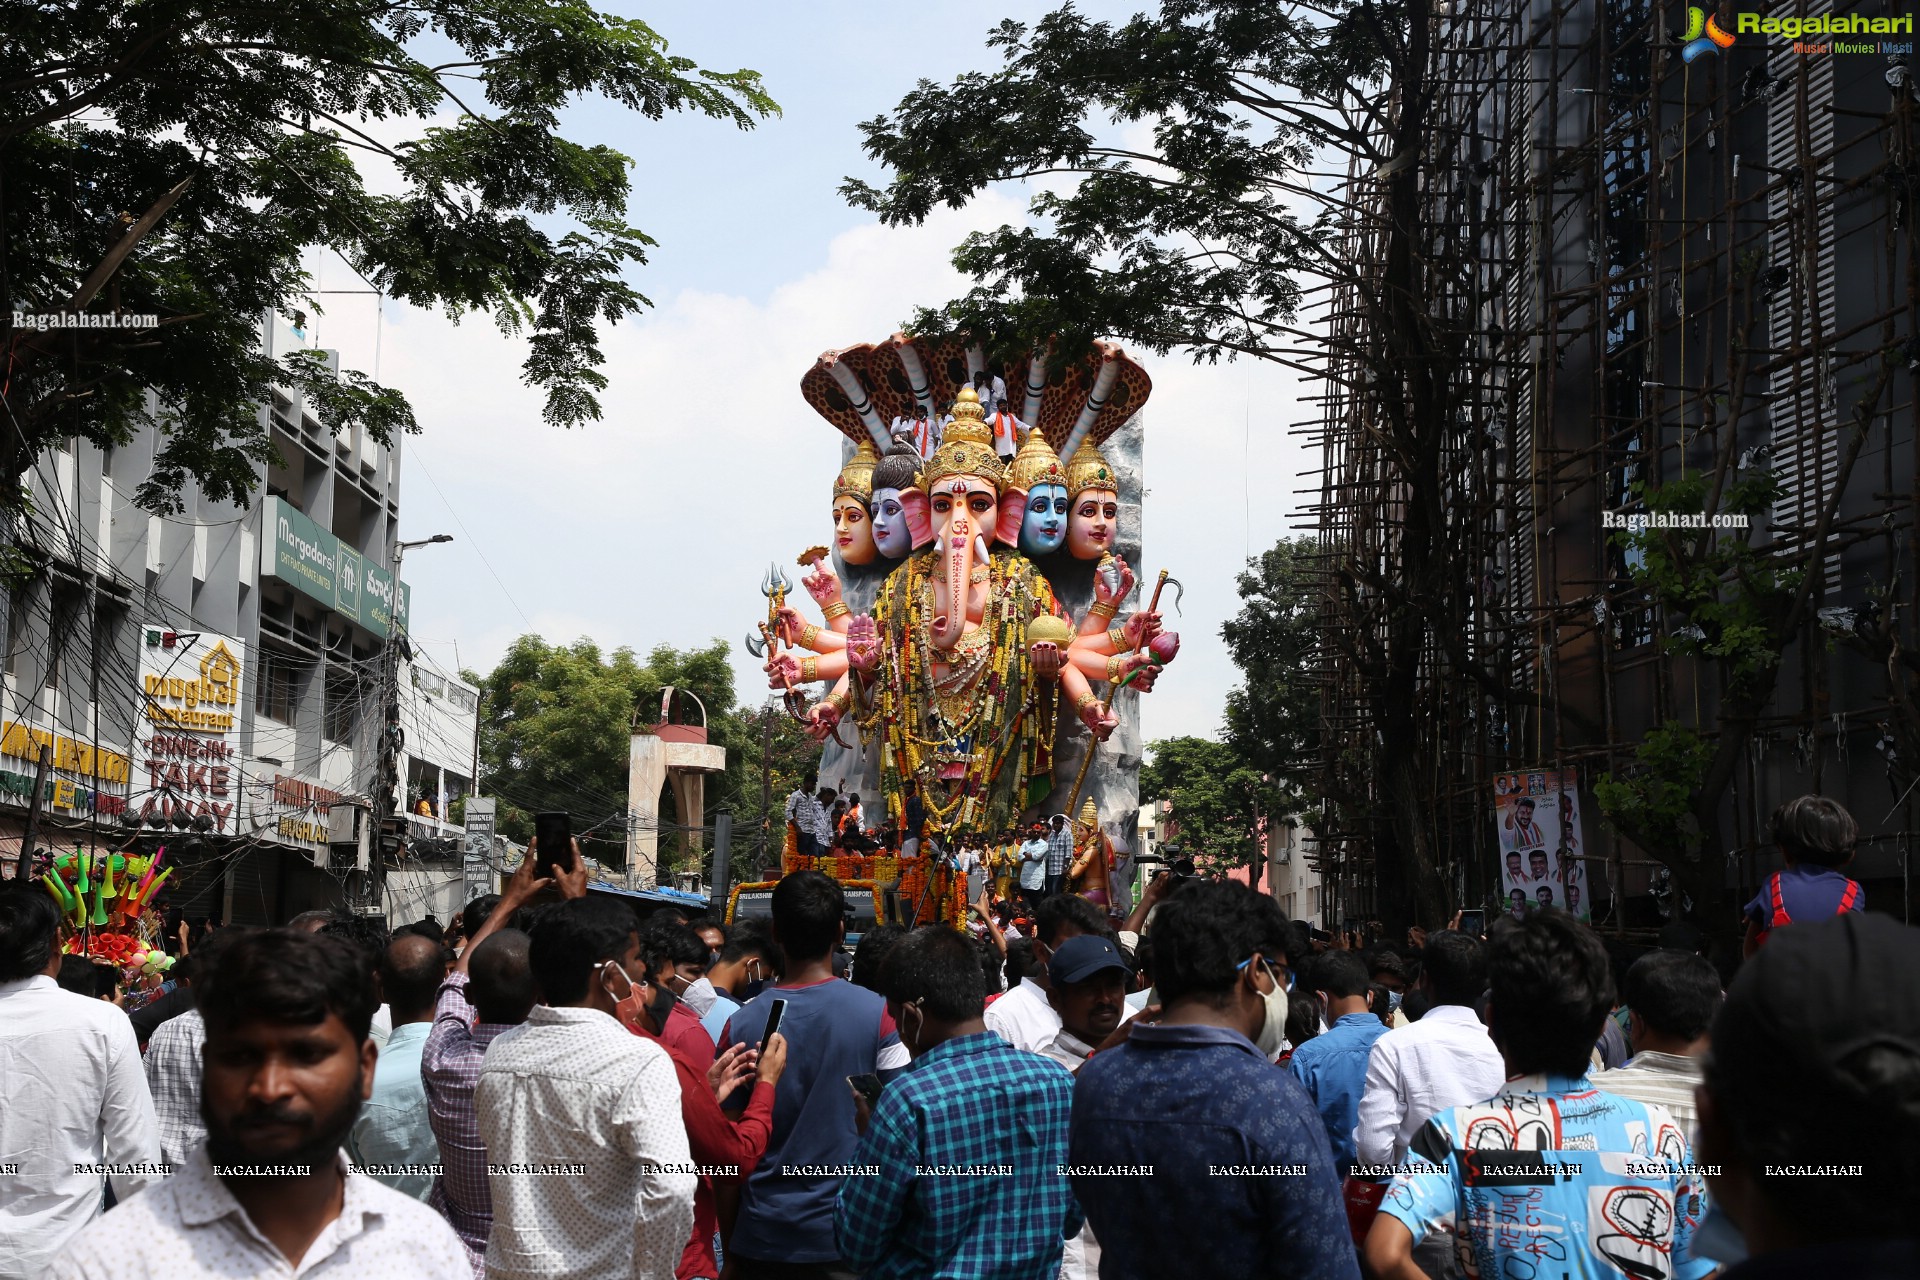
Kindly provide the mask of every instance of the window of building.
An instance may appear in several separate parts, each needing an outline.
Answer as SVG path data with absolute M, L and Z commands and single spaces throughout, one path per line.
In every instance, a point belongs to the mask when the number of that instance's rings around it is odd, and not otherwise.
M 70 670 L 75 657 L 85 652 L 77 632 L 83 624 L 84 596 L 77 587 L 66 583 L 57 583 L 52 590 L 50 615 L 49 656 L 44 675 L 44 684 L 47 689 L 56 691 L 62 688 L 64 681 L 70 689 L 75 671 Z
M 263 644 L 259 650 L 259 673 L 256 683 L 256 714 L 286 725 L 293 725 L 298 692 L 297 670 L 291 655 Z
M 93 622 L 93 651 L 103 672 L 113 670 L 125 635 L 129 614 L 126 606 L 106 599 L 96 600 Z
M 363 690 L 360 682 L 351 667 L 329 666 L 326 677 L 324 738 L 337 743 L 351 743 L 359 722 Z
M 10 676 L 18 676 L 21 670 L 21 661 L 27 648 L 30 632 L 30 617 L 37 593 L 35 585 L 30 583 L 10 595 L 8 609 L 5 662 L 5 673 Z

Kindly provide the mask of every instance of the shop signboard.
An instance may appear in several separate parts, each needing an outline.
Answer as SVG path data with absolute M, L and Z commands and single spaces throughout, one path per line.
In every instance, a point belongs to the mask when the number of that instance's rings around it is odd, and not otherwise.
M 342 541 L 285 500 L 274 496 L 264 502 L 261 573 L 276 578 L 333 612 L 382 638 L 406 627 L 411 593 L 405 584 L 397 584 L 390 573 Z

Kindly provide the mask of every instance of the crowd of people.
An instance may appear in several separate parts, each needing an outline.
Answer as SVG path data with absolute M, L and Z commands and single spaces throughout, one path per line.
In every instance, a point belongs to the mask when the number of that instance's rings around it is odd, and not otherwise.
M 986 424 L 991 432 L 996 452 L 1004 463 L 1010 463 L 1032 427 L 1027 423 L 1020 421 L 1012 409 L 1004 379 L 997 373 L 984 369 L 974 372 L 969 385 L 978 397 Z M 924 460 L 933 457 L 944 437 L 944 429 L 953 422 L 952 414 L 935 414 L 929 403 L 917 402 L 889 423 L 889 434 L 896 443 L 904 441 Z
M 1632 949 L 1553 908 L 1495 921 L 1488 932 L 1410 929 L 1404 947 L 1315 932 L 1245 885 L 1162 875 L 1124 921 L 1048 882 L 1016 913 L 979 896 L 975 934 L 942 926 L 870 929 L 847 955 L 847 899 L 837 882 L 813 870 L 783 876 L 759 928 L 661 912 L 642 920 L 625 901 L 589 893 L 580 859 L 542 879 L 534 857 L 447 931 L 316 911 L 272 929 L 222 927 L 196 946 L 172 1014 L 142 1030 L 96 986 L 68 989 L 57 907 L 37 887 L 0 886 L 0 1278 L 233 1276 L 771 1278 L 1020 1278 L 1625 1276 L 1643 1280 L 1920 1276 L 1920 931 L 1859 909 L 1842 871 L 1856 833 L 1832 802 L 1804 797 L 1777 812 L 1773 831 L 1794 872 L 1761 896 L 1764 927 L 1730 984 L 1682 929 Z
M 1080 890 L 1093 857 L 1099 856 L 1092 842 L 1078 843 L 1074 825 L 1065 814 L 991 834 L 962 833 L 943 843 L 925 839 L 925 817 L 916 797 L 910 801 L 902 818 L 869 825 L 859 794 L 817 785 L 810 775 L 786 799 L 784 813 L 797 852 L 805 858 L 844 853 L 890 852 L 907 858 L 931 852 L 944 873 L 965 878 L 967 902 L 975 902 L 984 892 L 1004 920 L 1013 912 L 1030 912 L 1046 897 Z

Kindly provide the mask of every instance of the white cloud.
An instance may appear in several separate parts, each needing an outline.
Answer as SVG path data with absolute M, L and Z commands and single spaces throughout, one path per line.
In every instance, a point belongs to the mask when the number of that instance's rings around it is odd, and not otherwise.
M 967 283 L 949 266 L 949 251 L 968 231 L 1022 218 L 1024 193 L 1007 193 L 937 214 L 922 228 L 855 227 L 831 240 L 824 263 L 774 288 L 763 301 L 688 290 L 603 337 L 609 378 L 602 422 L 570 433 L 542 426 L 539 395 L 519 382 L 524 346 L 501 337 L 485 316 L 455 326 L 439 315 L 388 304 L 378 342 L 378 377 L 409 395 L 426 430 L 403 445 L 401 495 L 405 537 L 451 532 L 457 542 L 412 553 L 405 572 L 415 589 L 413 627 L 437 662 L 488 669 L 514 637 L 530 628 L 555 641 L 590 634 L 604 646 L 700 645 L 718 636 L 735 645 L 765 608 L 756 586 L 769 561 L 790 565 L 801 548 L 826 540 L 829 485 L 837 467 L 837 434 L 801 401 L 797 383 L 821 350 L 885 337 L 918 305 L 959 294 Z M 1183 654 L 1146 703 L 1148 736 L 1213 733 L 1235 672 L 1218 639 L 1219 624 L 1235 611 L 1234 576 L 1248 551 L 1257 553 L 1285 532 L 1306 457 L 1284 430 L 1298 416 L 1292 378 L 1268 366 L 1194 367 L 1178 356 L 1145 361 L 1155 381 L 1147 431 L 1146 578 L 1163 566 L 1184 582 Z M 332 307 L 319 338 L 353 366 L 374 371 L 376 340 L 372 304 Z M 739 654 L 741 696 L 764 696 L 756 664 Z

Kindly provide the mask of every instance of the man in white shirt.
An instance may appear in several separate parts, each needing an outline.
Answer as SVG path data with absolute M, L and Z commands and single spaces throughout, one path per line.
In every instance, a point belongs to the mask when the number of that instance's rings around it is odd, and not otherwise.
M 1089 901 L 1069 894 L 1044 899 L 1035 916 L 1033 950 L 1035 971 L 985 1009 L 985 1027 L 1018 1049 L 1041 1054 L 1062 1030 L 1062 1021 L 1050 1002 L 1047 970 L 1056 949 L 1070 939 L 1084 935 L 1107 936 L 1107 921 L 1103 913 Z
M 1434 1005 L 1415 1023 L 1388 1031 L 1371 1048 L 1355 1134 L 1358 1162 L 1363 1165 L 1399 1165 L 1420 1125 L 1443 1109 L 1483 1102 L 1499 1091 L 1506 1078 L 1503 1059 L 1474 1009 L 1485 989 L 1487 968 L 1484 947 L 1477 939 L 1450 929 L 1430 935 L 1424 953 L 1420 984 L 1430 995 Z
M 207 1138 L 175 1176 L 149 1188 L 84 1230 L 50 1266 L 49 1280 L 172 1280 L 208 1276 L 278 1276 L 349 1280 L 472 1280 L 464 1252 L 450 1227 L 429 1208 L 350 1170 L 340 1148 L 371 1085 L 376 1051 L 368 1035 L 374 998 L 362 958 L 337 940 L 281 928 L 236 937 L 196 979 L 197 1007 L 207 1029 L 202 1086 Z
M 1451 929 L 1428 936 L 1420 982 L 1434 1003 L 1418 1021 L 1393 1028 L 1376 1040 L 1370 1052 L 1355 1132 L 1356 1159 L 1361 1166 L 1402 1165 L 1414 1137 L 1429 1118 L 1448 1108 L 1476 1104 L 1494 1096 L 1506 1082 L 1505 1062 L 1476 1011 L 1486 986 L 1487 967 L 1484 944 L 1468 935 Z M 1454 1275 L 1451 1236 L 1437 1231 L 1418 1243 L 1413 1259 L 1430 1278 Z
M 1048 968 L 1050 1005 L 1061 1018 L 1061 1030 L 1039 1051 L 1075 1073 L 1100 1043 L 1115 1031 L 1126 1015 L 1124 995 L 1133 975 L 1116 944 L 1101 935 L 1081 935 L 1064 940 L 1055 952 Z
M 1048 843 L 1043 825 L 1037 823 L 1032 826 L 1028 839 L 1020 846 L 1019 888 L 1030 909 L 1037 910 L 1045 893 L 1047 873 Z
M 40 1278 L 55 1255 L 100 1212 L 103 1164 L 119 1168 L 109 1176 L 117 1196 L 129 1197 L 163 1176 L 153 1106 L 142 1073 L 138 1043 L 126 1013 L 112 1004 L 61 989 L 53 978 L 60 964 L 58 907 L 42 885 L 10 879 L 0 884 L 0 1113 L 0 1277 Z
M 1708 1030 L 1724 998 L 1717 971 L 1703 956 L 1680 950 L 1656 950 L 1639 957 L 1627 972 L 1622 986 L 1630 1013 L 1629 1038 L 1635 1055 L 1621 1068 L 1590 1073 L 1590 1083 L 1599 1090 L 1666 1108 L 1694 1140 L 1697 1112 L 1694 1093 L 1703 1080 L 1703 1059 L 1709 1047 Z
M 631 976 L 643 972 L 635 918 L 624 904 L 586 897 L 549 907 L 530 932 L 529 964 L 545 1003 L 535 1006 L 525 1023 L 499 1035 L 486 1052 L 475 1097 L 479 1130 L 486 1143 L 494 1221 L 486 1258 L 488 1280 L 652 1278 L 671 1275 L 691 1234 L 696 1184 L 674 1063 L 660 1044 L 632 1033 L 621 1017 L 635 1018 L 649 991 Z

